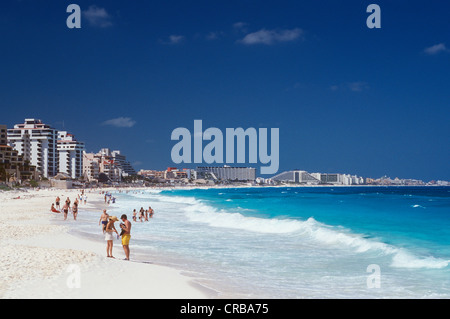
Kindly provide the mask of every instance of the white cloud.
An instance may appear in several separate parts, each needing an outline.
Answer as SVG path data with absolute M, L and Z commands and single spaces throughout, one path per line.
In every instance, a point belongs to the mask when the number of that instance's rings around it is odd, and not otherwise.
M 283 42 L 289 42 L 294 41 L 302 37 L 303 37 L 304 31 L 299 28 L 295 28 L 290 30 L 270 30 L 262 29 L 256 32 L 251 33 L 246 35 L 240 42 L 247 45 L 261 44 L 270 45 Z
M 216 40 L 221 37 L 224 36 L 224 32 L 218 31 L 220 32 L 211 32 L 206 35 L 206 39 L 209 40 Z
M 440 43 L 424 49 L 424 52 L 429 55 L 435 55 L 442 52 L 450 52 L 450 51 L 446 46 L 444 43 Z
M 247 23 L 243 22 L 237 22 L 233 24 L 233 28 L 238 31 L 241 31 L 246 32 L 246 28 L 248 25 Z
M 333 91 L 344 91 L 349 90 L 353 92 L 361 92 L 365 90 L 369 89 L 369 84 L 368 86 L 367 82 L 361 81 L 356 81 L 354 82 L 350 82 L 337 85 L 335 84 L 330 86 L 330 90 Z
M 129 128 L 133 127 L 136 123 L 137 122 L 128 117 L 118 117 L 120 118 L 111 119 L 106 121 L 101 124 L 103 125 L 107 125 L 122 128 Z
M 165 43 L 168 44 L 178 44 L 184 41 L 185 39 L 185 37 L 181 35 L 170 35 L 169 37 L 169 41 Z
M 350 82 L 352 83 L 348 83 L 348 87 L 351 91 L 355 92 L 359 92 L 363 91 L 363 90 L 368 88 L 368 86 L 366 82 Z
M 113 25 L 111 15 L 103 8 L 98 7 L 94 5 L 92 5 L 86 10 L 82 11 L 83 17 L 87 19 L 87 20 L 91 26 L 99 27 L 103 28 L 110 27 Z

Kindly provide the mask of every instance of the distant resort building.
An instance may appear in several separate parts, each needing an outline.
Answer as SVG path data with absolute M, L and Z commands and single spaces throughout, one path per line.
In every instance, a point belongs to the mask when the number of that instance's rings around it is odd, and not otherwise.
M 80 142 L 76 140 L 74 136 L 65 131 L 60 131 L 58 134 L 57 148 L 59 155 L 59 173 L 64 173 L 68 175 L 73 179 L 76 179 L 83 176 L 83 152 L 85 148 L 84 142 Z
M 359 185 L 364 184 L 364 179 L 355 175 L 343 174 L 310 173 L 302 170 L 294 170 L 292 171 L 287 171 L 277 175 L 271 178 L 272 181 L 283 183 L 301 184 L 310 185 Z
M 211 178 L 223 181 L 256 181 L 256 169 L 249 167 L 236 167 L 224 166 L 222 167 L 197 167 L 196 171 L 197 179 L 209 179 Z
M 97 153 L 91 153 L 83 152 L 83 175 L 85 179 L 90 182 L 96 182 L 104 180 L 102 179 L 113 182 L 121 182 L 124 177 L 136 175 L 136 172 L 130 163 L 127 161 L 125 156 L 119 151 L 112 151 L 107 148 L 103 148 Z
M 120 153 L 122 152 L 121 151 L 116 151 L 118 150 L 110 152 L 113 159 L 118 165 L 122 170 L 122 175 L 125 176 L 132 176 L 137 174 L 137 173 L 131 164 L 131 163 L 126 160 L 126 156 Z
M 141 170 L 136 174 L 138 175 L 149 179 L 162 181 L 166 180 L 183 179 L 188 179 L 192 177 L 191 172 L 193 170 L 184 169 L 180 169 L 173 167 L 168 167 L 167 169 L 162 171 L 154 170 Z
M 305 184 L 312 185 L 316 185 L 320 184 L 320 179 L 317 178 L 305 171 L 299 170 L 293 170 L 291 171 L 287 171 L 279 174 L 271 178 L 272 181 L 282 182 L 286 183 Z

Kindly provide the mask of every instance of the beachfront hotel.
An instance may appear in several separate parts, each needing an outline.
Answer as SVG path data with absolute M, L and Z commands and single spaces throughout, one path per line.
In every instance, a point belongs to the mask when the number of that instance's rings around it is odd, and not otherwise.
M 25 161 L 21 155 L 19 155 L 18 151 L 13 149 L 12 147 L 8 145 L 7 130 L 7 125 L 0 125 L 0 181 L 11 182 L 17 182 L 27 180 L 37 180 L 39 175 L 35 167 L 29 164 L 29 162 Z
M 9 145 L 14 148 L 23 159 L 30 162 L 30 164 L 36 167 L 43 177 L 47 178 L 55 176 L 58 172 L 59 157 L 57 147 L 58 131 L 48 125 L 42 123 L 41 120 L 35 119 L 25 119 L 24 124 L 16 124 L 13 129 L 9 129 L 7 132 Z
M 201 179 L 202 178 L 206 178 L 207 180 L 210 175 L 214 179 L 225 181 L 254 181 L 256 178 L 256 169 L 249 167 L 231 167 L 226 165 L 222 167 L 196 167 L 197 178 Z
M 272 181 L 287 183 L 313 185 L 325 184 L 330 185 L 359 185 L 364 184 L 364 179 L 355 175 L 343 174 L 312 173 L 308 173 L 307 171 L 299 170 L 294 170 L 281 173 L 271 178 Z
M 65 131 L 60 131 L 58 134 L 57 148 L 59 155 L 59 172 L 69 175 L 72 179 L 76 179 L 83 176 L 83 151 L 85 150 L 85 146 L 84 142 L 77 141 L 73 135 Z
M 22 124 L 16 124 L 13 129 L 7 130 L 7 138 L 10 146 L 21 156 L 32 165 L 36 167 L 38 172 L 45 178 L 50 178 L 55 176 L 59 173 L 64 173 L 75 179 L 82 176 L 83 158 L 82 153 L 84 149 L 84 143 L 76 140 L 74 136 L 64 131 L 59 131 L 46 124 L 43 124 L 41 120 L 29 118 Z
M 131 163 L 127 161 L 126 156 L 121 153 L 121 151 L 116 150 L 111 152 L 111 155 L 114 160 L 122 170 L 122 175 L 124 176 L 128 176 L 137 175 L 137 173 L 133 167 L 132 167 Z
M 112 151 L 107 148 L 103 148 L 97 153 L 91 153 L 83 152 L 83 176 L 88 182 L 99 181 L 101 175 L 103 174 L 109 180 L 113 182 L 120 182 L 124 176 L 125 177 L 132 175 L 136 175 L 136 172 L 130 163 L 126 160 L 126 156 L 119 151 Z

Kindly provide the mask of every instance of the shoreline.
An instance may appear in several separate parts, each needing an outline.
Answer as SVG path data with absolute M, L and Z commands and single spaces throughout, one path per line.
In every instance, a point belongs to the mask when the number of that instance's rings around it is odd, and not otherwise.
M 80 190 L 50 190 L 7 191 L 0 193 L 0 215 L 3 220 L 4 229 L 0 235 L 2 268 L 0 270 L 0 299 L 78 299 L 101 298 L 126 299 L 130 298 L 163 299 L 210 299 L 216 297 L 214 291 L 202 286 L 192 278 L 183 275 L 181 271 L 170 267 L 141 262 L 120 260 L 124 254 L 119 241 L 115 242 L 114 248 L 116 259 L 105 258 L 106 243 L 103 241 L 83 238 L 70 233 L 70 227 L 65 222 L 73 222 L 70 213 L 67 221 L 59 214 L 51 214 L 50 207 L 56 196 L 69 196 L 73 202 Z M 90 204 L 103 200 L 99 190 L 88 194 L 88 205 L 80 205 L 80 211 L 102 210 L 100 206 Z
M 0 192 L 0 215 L 6 229 L 0 233 L 0 242 L 4 248 L 0 252 L 0 258 L 3 266 L 0 270 L 0 299 L 101 299 L 105 298 L 122 299 L 244 299 L 248 297 L 231 285 L 226 287 L 208 284 L 215 281 L 204 278 L 188 267 L 166 263 L 172 256 L 168 252 L 163 251 L 159 254 L 147 254 L 137 248 L 132 251 L 131 262 L 121 260 L 124 256 L 120 241 L 114 241 L 114 255 L 117 259 L 106 258 L 106 246 L 100 229 L 97 237 L 96 232 L 77 232 L 72 215 L 69 214 L 68 221 L 63 221 L 63 215 L 50 213 L 50 206 L 58 194 L 63 201 L 69 195 L 72 201 L 81 190 L 67 190 L 48 189 L 44 190 L 32 190 Z M 79 207 L 81 215 L 95 214 L 96 218 L 100 216 L 101 209 L 107 208 L 110 214 L 120 217 L 119 207 L 105 205 L 101 191 L 118 192 L 118 188 L 105 188 L 88 191 L 88 203 Z M 71 277 L 70 265 L 76 265 L 81 277 L 81 288 L 68 288 L 68 281 Z M 169 188 L 137 188 L 121 189 L 130 192 L 172 190 Z M 171 189 L 188 190 L 184 187 L 175 187 Z M 219 189 L 224 187 L 207 187 Z M 199 190 L 205 187 L 194 187 Z

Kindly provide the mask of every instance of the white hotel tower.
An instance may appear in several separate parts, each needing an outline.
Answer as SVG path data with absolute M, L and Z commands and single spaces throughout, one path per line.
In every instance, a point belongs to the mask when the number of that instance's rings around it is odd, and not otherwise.
M 39 120 L 35 119 L 25 119 L 25 123 L 15 125 L 13 129 L 8 129 L 8 140 L 11 147 L 18 151 L 19 155 L 22 155 L 24 159 L 29 161 L 31 165 L 36 166 L 37 170 L 46 178 L 54 176 L 58 173 L 58 162 L 59 158 L 57 148 L 58 131 L 48 125 L 44 124 Z
M 83 175 L 83 152 L 85 148 L 84 142 L 77 141 L 72 134 L 65 131 L 60 131 L 58 134 L 57 148 L 59 155 L 59 172 L 64 173 L 68 175 L 73 179 L 77 179 Z
M 85 148 L 84 143 L 78 141 L 70 134 L 64 131 L 59 132 L 55 129 L 37 119 L 25 119 L 25 123 L 15 125 L 14 128 L 7 131 L 8 141 L 11 147 L 18 151 L 18 154 L 23 156 L 24 160 L 28 160 L 32 166 L 36 166 L 37 170 L 46 178 L 54 177 L 59 173 L 64 173 L 75 179 L 83 176 L 83 152 Z

